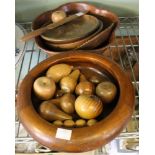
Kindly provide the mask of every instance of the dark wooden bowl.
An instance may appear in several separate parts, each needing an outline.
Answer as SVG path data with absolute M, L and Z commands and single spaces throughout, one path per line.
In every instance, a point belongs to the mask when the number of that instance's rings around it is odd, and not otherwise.
M 134 89 L 129 77 L 125 74 L 117 64 L 104 57 L 97 54 L 92 53 L 76 52 L 68 52 L 66 53 L 58 54 L 48 58 L 42 62 L 32 69 L 24 79 L 21 84 L 19 90 L 17 98 L 17 108 L 20 119 L 23 125 L 30 135 L 37 141 L 43 145 L 47 147 L 57 151 L 74 152 L 82 152 L 92 150 L 102 146 L 109 142 L 117 136 L 123 129 L 126 125 L 130 119 L 134 110 L 135 98 Z M 47 69 L 51 66 L 60 63 L 66 63 L 74 66 L 81 69 L 87 76 L 91 76 L 93 72 L 102 76 L 106 75 L 109 79 L 113 81 L 117 87 L 118 92 L 116 97 L 112 104 L 108 105 L 102 113 L 97 119 L 100 120 L 96 124 L 90 127 L 74 128 L 66 129 L 62 132 L 66 136 L 67 132 L 71 132 L 71 136 L 69 140 L 62 139 L 60 138 L 56 138 L 56 134 L 60 128 L 57 127 L 45 120 L 38 114 L 36 109 L 37 105 L 37 102 L 34 102 L 34 97 L 32 89 L 33 83 L 35 79 L 45 73 Z
M 65 43 L 70 43 L 81 40 L 82 39 L 90 35 L 97 30 L 100 25 L 100 20 L 99 20 L 95 17 L 91 15 L 86 14 L 81 17 L 74 20 L 59 27 L 55 29 L 50 30 L 42 34 L 41 36 L 43 39 L 52 43 L 62 44 Z M 44 27 L 46 24 L 42 26 Z
M 53 43 L 46 41 L 43 42 L 47 45 L 48 48 L 52 50 L 52 49 L 62 51 L 76 49 L 78 48 L 79 50 L 82 45 L 83 48 L 84 44 L 85 43 L 89 40 L 95 37 L 96 35 L 97 37 L 102 30 L 103 28 L 103 24 L 104 23 L 100 22 L 101 23 L 98 29 L 99 30 L 97 30 L 93 33 L 87 37 L 84 38 L 80 40 L 69 43 L 60 43 L 62 44 Z M 89 48 L 91 46 L 93 48 L 94 48 L 100 44 L 100 42 L 99 42 L 96 44 L 92 44 L 92 41 L 88 43 L 87 44 L 85 47 L 85 48 Z
M 39 28 L 44 24 L 48 22 L 49 22 L 51 14 L 51 13 L 57 10 L 62 10 L 66 12 L 68 14 L 72 14 L 81 11 L 88 11 L 88 15 L 89 14 L 94 16 L 103 21 L 105 27 L 103 28 L 106 28 L 112 24 L 110 23 L 114 23 L 114 25 L 111 30 L 106 33 L 107 34 L 103 33 L 98 39 L 96 36 L 95 40 L 97 41 L 91 43 L 93 47 L 96 43 L 97 42 L 103 43 L 101 44 L 103 45 L 98 48 L 97 46 L 95 49 L 97 51 L 102 51 L 106 48 L 108 44 L 112 42 L 114 37 L 114 33 L 116 29 L 119 24 L 119 20 L 117 16 L 113 13 L 109 11 L 99 8 L 96 7 L 87 3 L 73 2 L 74 3 L 69 3 L 62 5 L 56 9 L 45 12 L 40 15 L 33 21 L 32 25 L 32 29 L 34 30 Z M 63 51 L 56 50 L 48 47 L 40 36 L 37 37 L 35 37 L 35 41 L 39 48 L 40 48 L 44 51 L 50 56 L 54 54 L 57 54 Z M 95 50 L 86 49 L 90 51 L 88 52 L 92 52 Z M 68 50 L 64 51 L 67 52 L 67 51 Z M 105 38 L 107 39 L 104 39 Z

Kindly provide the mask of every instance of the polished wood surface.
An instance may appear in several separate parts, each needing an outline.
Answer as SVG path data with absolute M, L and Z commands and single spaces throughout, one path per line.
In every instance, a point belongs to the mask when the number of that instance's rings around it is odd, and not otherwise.
M 89 15 L 84 15 L 63 25 L 55 29 L 49 30 L 49 31 L 42 34 L 41 37 L 45 40 L 50 41 L 52 43 L 57 43 L 59 44 L 64 43 L 68 43 L 76 41 L 86 37 L 90 35 L 99 27 L 100 23 L 100 22 L 96 17 Z
M 40 143 L 54 150 L 68 152 L 82 152 L 92 150 L 102 146 L 109 142 L 117 136 L 123 129 L 126 125 L 130 119 L 134 110 L 134 106 L 135 96 L 133 87 L 131 82 L 128 76 L 121 69 L 117 64 L 104 57 L 100 55 L 96 54 L 81 52 L 77 52 L 73 51 L 73 52 L 64 53 L 55 55 L 45 60 L 32 69 L 24 79 L 20 86 L 17 98 L 17 108 L 20 119 L 23 125 L 32 137 Z M 89 71 L 91 67 L 97 73 L 99 72 L 103 74 L 104 73 L 111 79 L 115 82 L 119 90 L 118 97 L 111 111 L 105 116 L 100 119 L 98 123 L 91 127 L 75 128 L 67 129 L 72 131 L 70 140 L 66 140 L 58 138 L 56 138 L 56 133 L 58 128 L 40 117 L 36 110 L 33 99 L 32 86 L 35 79 L 42 74 L 51 66 L 59 63 L 65 63 L 70 64 L 76 67 L 87 68 Z
M 52 10 L 45 12 L 40 15 L 33 21 L 32 25 L 32 29 L 34 30 L 40 28 L 43 24 L 47 23 L 50 19 L 51 13 L 57 10 L 62 10 L 66 12 L 68 14 L 73 14 L 80 11 L 88 11 L 88 13 L 86 13 L 94 16 L 101 20 L 104 24 L 104 27 L 103 32 L 104 30 L 104 29 L 109 27 L 112 23 L 114 24 L 112 28 L 105 33 L 106 32 L 104 32 L 97 37 L 92 41 L 89 41 L 89 48 L 85 47 L 82 48 L 86 49 L 87 48 L 88 50 L 96 45 L 96 43 L 99 45 L 98 43 L 102 43 L 105 42 L 100 48 L 100 49 L 104 50 L 107 46 L 107 45 L 113 41 L 114 37 L 114 33 L 119 24 L 119 20 L 117 16 L 113 13 L 109 11 L 95 7 L 95 6 L 88 4 L 90 3 L 84 3 L 77 2 L 73 3 L 68 3 L 61 6 L 54 10 Z M 35 41 L 39 48 L 40 48 L 44 51 L 50 55 L 60 53 L 61 51 L 47 47 L 47 46 L 41 38 L 42 37 L 35 37 Z M 105 41 L 106 39 L 106 42 Z
M 114 24 L 112 23 L 111 25 L 99 33 L 95 36 L 91 38 L 79 46 L 80 47 L 75 48 L 75 50 L 80 49 L 93 49 L 98 46 L 102 43 L 103 43 L 108 39 L 109 35 L 112 31 Z
M 86 48 L 90 46 L 93 48 L 94 48 L 99 44 L 95 45 L 97 44 L 92 44 L 91 45 L 92 41 L 91 42 L 89 41 L 88 43 L 88 40 L 92 40 L 90 39 L 93 38 L 96 36 L 102 31 L 103 27 L 103 23 L 101 20 L 100 23 L 99 27 L 95 32 L 88 36 L 84 38 L 77 41 L 72 42 L 68 43 L 63 43 L 65 44 L 61 43 L 62 44 L 53 43 L 46 41 L 43 42 L 47 45 L 48 48 L 52 50 L 53 49 L 59 51 L 64 51 L 74 49 L 80 49 L 82 45 L 82 48 L 84 44 L 87 43 L 87 45 L 85 45 Z

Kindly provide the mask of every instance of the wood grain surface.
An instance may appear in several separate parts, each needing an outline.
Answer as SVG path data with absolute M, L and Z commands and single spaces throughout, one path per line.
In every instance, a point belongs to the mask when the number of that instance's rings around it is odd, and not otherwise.
M 127 75 L 121 69 L 117 64 L 104 57 L 97 54 L 78 52 L 73 51 L 73 52 L 64 53 L 53 56 L 45 60 L 32 69 L 28 74 L 23 80 L 20 86 L 17 98 L 17 108 L 20 119 L 23 125 L 30 135 L 37 141 L 43 145 L 47 147 L 57 151 L 70 152 L 83 152 L 93 150 L 104 145 L 109 142 L 117 136 L 123 129 L 126 125 L 130 119 L 134 110 L 135 100 L 135 96 L 133 87 L 131 81 Z M 66 63 L 71 64 L 75 66 L 83 66 L 88 68 L 90 67 L 102 72 L 106 72 L 114 78 L 118 86 L 119 90 L 119 97 L 114 108 L 105 118 L 101 120 L 93 126 L 89 127 L 77 128 L 68 129 L 71 130 L 71 136 L 70 140 L 67 140 L 56 138 L 57 127 L 51 124 L 39 116 L 33 105 L 32 100 L 33 96 L 32 91 L 32 86 L 35 79 L 39 76 L 51 66 L 60 63 Z

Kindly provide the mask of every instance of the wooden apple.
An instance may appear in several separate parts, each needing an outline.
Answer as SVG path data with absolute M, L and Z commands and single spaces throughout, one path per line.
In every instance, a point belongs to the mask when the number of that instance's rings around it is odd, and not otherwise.
M 33 88 L 34 92 L 39 99 L 44 100 L 48 100 L 52 98 L 53 97 L 56 90 L 56 86 L 54 80 L 52 78 L 43 76 L 38 78 L 34 81 Z

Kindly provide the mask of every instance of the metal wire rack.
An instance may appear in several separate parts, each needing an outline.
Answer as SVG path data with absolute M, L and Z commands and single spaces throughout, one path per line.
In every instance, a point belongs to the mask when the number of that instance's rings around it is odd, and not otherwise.
M 136 100 L 136 106 L 135 111 L 132 117 L 132 119 L 127 126 L 123 131 L 116 139 L 119 140 L 135 139 L 139 139 L 139 81 L 138 77 L 139 57 L 139 26 L 139 18 L 137 17 L 120 17 L 120 25 L 116 33 L 114 42 L 108 46 L 108 48 L 103 52 L 101 54 L 105 55 L 118 63 L 122 68 L 130 77 L 135 88 L 136 92 L 135 98 Z M 21 81 L 30 70 L 40 62 L 47 58 L 48 57 L 42 50 L 37 47 L 33 39 L 27 42 L 27 44 L 25 54 L 20 64 L 16 69 L 16 80 L 15 82 L 16 92 L 18 92 L 18 87 Z M 15 136 L 16 152 L 26 152 L 24 153 L 31 152 L 37 152 L 38 144 L 24 129 L 18 118 L 17 113 L 16 114 L 16 120 L 15 124 L 16 130 Z M 108 154 L 108 145 L 106 145 L 99 149 L 98 150 L 98 154 Z M 27 22 L 29 23 L 18 23 L 21 24 L 26 30 L 27 31 L 31 31 L 31 22 Z M 47 147 L 44 151 L 44 152 L 48 152 Z M 138 149 L 132 149 L 129 151 L 134 151 Z M 19 146 L 22 146 L 21 149 L 19 149 Z

